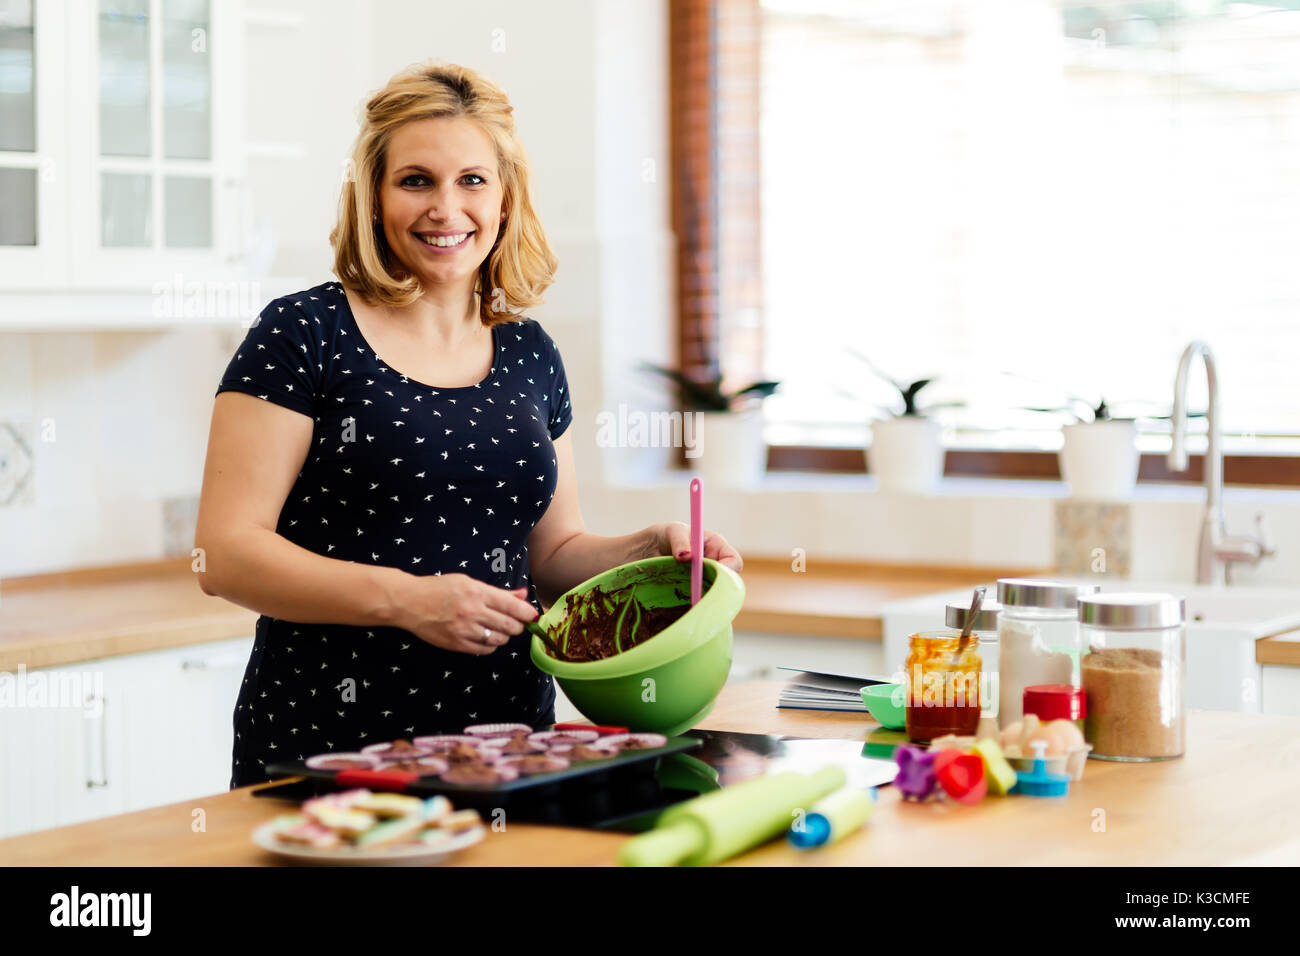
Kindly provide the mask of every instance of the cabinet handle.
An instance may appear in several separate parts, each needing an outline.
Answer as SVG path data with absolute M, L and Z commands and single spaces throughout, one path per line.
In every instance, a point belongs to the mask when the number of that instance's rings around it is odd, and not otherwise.
M 100 697 L 100 715 L 97 719 L 99 726 L 99 779 L 95 780 L 95 775 L 88 770 L 86 774 L 86 789 L 104 789 L 108 787 L 107 770 L 108 733 L 106 715 L 107 697 Z M 94 704 L 97 695 L 91 694 L 86 701 L 87 706 Z M 88 740 L 86 750 L 88 755 L 91 750 L 91 744 Z

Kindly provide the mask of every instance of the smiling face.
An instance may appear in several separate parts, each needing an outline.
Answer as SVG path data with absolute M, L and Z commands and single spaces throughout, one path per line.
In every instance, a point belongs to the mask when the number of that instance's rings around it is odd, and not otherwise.
M 463 283 L 472 291 L 477 271 L 490 253 L 500 229 L 504 194 L 493 144 L 486 132 L 472 121 L 462 117 L 438 117 L 409 122 L 397 129 L 391 136 L 379 195 L 382 227 L 389 249 L 422 286 Z

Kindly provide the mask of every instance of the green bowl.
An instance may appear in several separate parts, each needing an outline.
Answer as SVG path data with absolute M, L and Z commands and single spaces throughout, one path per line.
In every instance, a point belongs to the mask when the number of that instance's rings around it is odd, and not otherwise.
M 673 736 L 691 728 L 710 711 L 729 674 L 732 657 L 732 622 L 742 606 L 745 589 L 740 575 L 711 559 L 703 559 L 703 593 L 700 602 L 662 632 L 627 651 L 599 661 L 585 662 L 559 661 L 549 655 L 539 637 L 531 640 L 531 659 L 540 670 L 554 676 L 566 696 L 583 715 L 597 724 L 625 726 L 634 731 L 655 732 Z M 597 585 L 611 591 L 635 582 L 637 599 L 647 607 L 674 606 L 690 602 L 689 562 L 679 562 L 671 555 L 623 564 L 582 583 L 561 597 L 537 622 L 549 631 L 566 618 L 571 601 Z
M 871 716 L 885 728 L 896 729 L 905 727 L 905 688 L 903 684 L 895 683 L 867 685 L 861 688 L 861 696 Z

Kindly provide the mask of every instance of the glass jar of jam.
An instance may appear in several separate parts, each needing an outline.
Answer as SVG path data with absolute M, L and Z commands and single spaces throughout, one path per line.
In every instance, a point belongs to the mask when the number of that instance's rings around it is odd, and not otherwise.
M 978 636 L 972 634 L 960 656 L 955 658 L 960 636 L 957 630 L 936 630 L 913 634 L 909 639 L 909 655 L 906 661 L 906 697 L 905 724 L 908 737 L 914 742 L 926 742 L 936 737 L 952 734 L 964 736 L 974 735 L 978 727 L 981 709 L 979 688 L 981 667 Z

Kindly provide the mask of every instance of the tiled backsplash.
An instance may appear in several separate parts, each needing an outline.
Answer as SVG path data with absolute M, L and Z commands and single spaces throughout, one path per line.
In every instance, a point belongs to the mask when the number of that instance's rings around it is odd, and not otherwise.
M 199 495 L 163 498 L 163 548 L 165 557 L 191 556 L 194 545 L 196 521 L 199 501 Z
M 103 564 L 154 559 L 189 553 L 215 387 L 231 353 L 228 333 L 216 328 L 142 332 L 0 334 L 0 576 L 15 576 Z
M 0 508 L 13 508 L 29 506 L 34 502 L 35 475 L 34 435 L 31 421 L 0 420 Z
M 1120 578 L 1130 577 L 1132 565 L 1131 504 L 1064 499 L 1056 502 L 1054 512 L 1055 570 L 1064 575 L 1084 577 L 1093 575 Z

